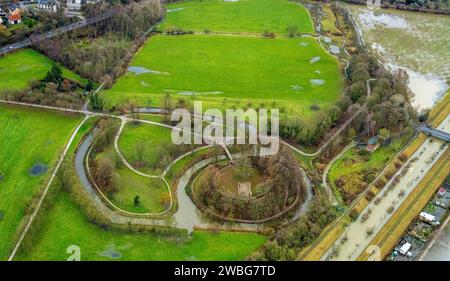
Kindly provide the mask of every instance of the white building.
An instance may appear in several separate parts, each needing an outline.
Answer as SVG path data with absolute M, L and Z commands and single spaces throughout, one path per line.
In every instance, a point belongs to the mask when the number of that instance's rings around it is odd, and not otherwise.
M 100 2 L 100 0 L 67 0 L 67 6 L 68 10 L 73 11 L 80 11 L 82 7 L 86 4 L 95 4 Z
M 410 250 L 412 246 L 410 243 L 406 242 L 399 250 L 400 254 L 407 256 L 411 256 L 411 254 Z
M 60 4 L 58 1 L 54 0 L 38 0 L 37 3 L 37 5 L 38 9 L 43 10 L 50 12 L 55 12 L 59 10 L 60 8 Z

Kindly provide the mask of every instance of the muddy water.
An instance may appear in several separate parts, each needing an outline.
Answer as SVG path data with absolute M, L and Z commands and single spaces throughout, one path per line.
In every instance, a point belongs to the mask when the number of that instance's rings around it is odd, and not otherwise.
M 428 261 L 450 261 L 450 222 L 444 229 L 440 236 L 436 237 L 436 241 L 425 256 L 423 260 Z
M 379 10 L 371 11 L 367 8 L 360 6 L 346 5 L 354 18 L 365 46 L 374 53 L 387 68 L 393 71 L 400 68 L 405 69 L 410 77 L 409 87 L 416 97 L 412 104 L 420 110 L 431 107 L 449 89 L 450 73 L 449 68 L 450 48 L 441 48 L 450 43 L 449 28 L 450 21 L 447 17 L 433 16 L 419 13 L 403 12 L 392 10 Z

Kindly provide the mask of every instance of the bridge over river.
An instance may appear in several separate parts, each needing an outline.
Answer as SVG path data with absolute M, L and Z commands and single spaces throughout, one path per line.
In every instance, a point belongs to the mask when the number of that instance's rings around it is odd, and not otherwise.
M 417 129 L 422 132 L 429 136 L 432 136 L 438 138 L 447 142 L 450 142 L 450 134 L 446 132 L 436 129 L 433 128 L 428 125 L 420 125 L 422 126 L 418 126 Z

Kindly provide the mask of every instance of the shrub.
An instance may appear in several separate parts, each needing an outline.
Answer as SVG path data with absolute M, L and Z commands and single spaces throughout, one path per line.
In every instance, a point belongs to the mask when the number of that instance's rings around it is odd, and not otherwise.
M 359 213 L 356 209 L 352 209 L 349 214 L 349 217 L 354 221 L 358 218 L 359 214 Z

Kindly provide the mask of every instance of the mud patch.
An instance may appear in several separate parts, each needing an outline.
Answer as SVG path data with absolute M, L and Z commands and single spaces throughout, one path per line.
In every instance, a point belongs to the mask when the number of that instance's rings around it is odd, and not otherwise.
M 47 166 L 40 163 L 36 163 L 30 170 L 29 173 L 33 176 L 38 176 L 44 174 L 48 171 L 48 167 Z
M 118 251 L 117 250 L 115 246 L 116 245 L 110 245 L 107 249 L 103 251 L 98 253 L 99 256 L 106 257 L 112 259 L 118 259 L 122 257 L 122 253 Z
M 320 61 L 321 57 L 320 56 L 316 56 L 316 57 L 311 58 L 310 63 L 312 64 L 317 62 Z
M 320 86 L 326 83 L 325 82 L 325 81 L 321 79 L 311 79 L 310 82 L 312 85 Z

